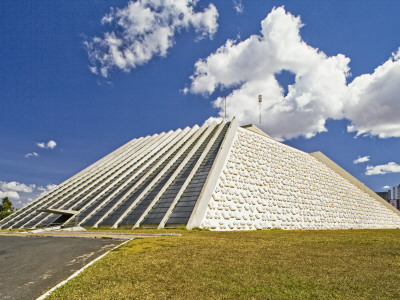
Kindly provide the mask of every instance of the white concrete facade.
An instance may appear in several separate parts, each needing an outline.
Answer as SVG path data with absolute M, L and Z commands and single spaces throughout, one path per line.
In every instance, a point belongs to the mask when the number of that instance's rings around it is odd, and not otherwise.
M 400 228 L 400 214 L 386 206 L 315 158 L 308 154 L 261 135 L 238 127 L 234 142 L 225 165 L 219 177 L 203 218 L 198 226 L 215 230 L 249 230 L 273 228 L 290 229 L 329 229 Z

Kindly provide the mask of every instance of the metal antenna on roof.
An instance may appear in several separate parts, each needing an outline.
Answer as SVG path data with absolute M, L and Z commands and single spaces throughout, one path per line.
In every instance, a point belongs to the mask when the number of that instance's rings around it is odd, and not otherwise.
M 259 109 L 259 123 L 261 126 L 261 109 L 262 99 L 262 95 L 258 95 Z

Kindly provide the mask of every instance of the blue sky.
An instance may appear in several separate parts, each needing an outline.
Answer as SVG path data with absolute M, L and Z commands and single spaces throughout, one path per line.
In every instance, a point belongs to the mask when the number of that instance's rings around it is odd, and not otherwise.
M 396 1 L 175 1 L 165 0 L 163 6 L 155 7 L 147 0 L 138 2 L 118 1 L 6 1 L 0 2 L 0 123 L 0 196 L 9 196 L 18 207 L 71 176 L 133 138 L 198 124 L 221 114 L 221 97 L 227 97 L 228 117 L 236 116 L 242 124 L 253 123 L 287 144 L 307 152 L 321 151 L 375 191 L 400 183 L 400 59 L 400 35 L 400 3 Z M 258 93 L 263 94 L 263 122 L 259 126 L 256 107 Z M 362 163 L 353 163 L 360 156 Z

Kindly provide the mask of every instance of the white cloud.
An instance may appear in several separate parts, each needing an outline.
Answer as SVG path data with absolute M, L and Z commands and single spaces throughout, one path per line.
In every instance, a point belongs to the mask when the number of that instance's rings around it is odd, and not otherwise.
M 190 85 L 182 91 L 209 96 L 219 89 L 227 91 L 227 114 L 229 118 L 236 117 L 240 124 L 254 123 L 275 138 L 280 140 L 303 136 L 309 138 L 320 132 L 326 131 L 325 124 L 328 119 L 346 119 L 350 121 L 349 132 L 354 132 L 358 135 L 376 135 L 381 138 L 392 137 L 400 137 L 400 100 L 400 49 L 387 61 L 371 74 L 365 74 L 355 78 L 349 85 L 346 81 L 349 74 L 349 59 L 340 53 L 335 56 L 328 56 L 321 51 L 305 43 L 301 38 L 300 30 L 303 25 L 300 18 L 287 13 L 283 7 L 273 9 L 261 23 L 261 32 L 240 42 L 229 40 L 214 53 L 196 62 Z M 287 87 L 287 95 L 277 79 L 277 75 L 284 71 L 294 74 L 294 83 Z M 212 102 L 218 110 L 219 117 L 223 116 L 223 99 L 219 97 Z M 258 94 L 264 95 L 261 109 L 262 117 L 262 125 L 258 121 L 259 109 L 257 99 Z
M 4 192 L 9 191 L 14 191 L 21 192 L 30 193 L 34 190 L 36 186 L 34 184 L 28 185 L 14 181 L 8 182 L 0 181 L 0 190 Z
M 39 186 L 37 189 L 40 191 L 47 192 L 54 189 L 54 188 L 58 186 L 54 184 L 49 184 L 44 187 L 43 186 Z
M 8 182 L 0 181 L 0 199 L 7 197 L 12 201 L 14 207 L 19 208 L 27 204 L 34 199 L 55 188 L 57 186 L 53 184 L 49 184 L 44 187 L 42 186 L 37 186 L 34 184 L 26 185 L 28 184 L 21 183 L 14 181 Z
M 390 189 L 391 187 L 387 185 L 386 185 L 381 188 L 385 189 Z
M 33 153 L 28 153 L 24 156 L 25 158 L 34 157 L 39 157 L 39 154 L 35 152 L 31 152 Z
M 370 160 L 370 156 L 366 156 L 360 157 L 360 156 L 352 162 L 355 164 L 357 164 L 367 162 Z
M 90 68 L 91 72 L 107 77 L 110 70 L 114 67 L 127 71 L 145 63 L 155 56 L 165 56 L 174 43 L 174 36 L 182 30 L 194 29 L 200 39 L 207 36 L 212 37 L 218 28 L 217 20 L 218 14 L 216 7 L 212 4 L 199 13 L 194 10 L 198 0 L 140 0 L 129 2 L 125 8 L 112 8 L 110 13 L 103 17 L 102 22 L 111 26 L 112 30 L 104 33 L 103 37 L 95 37 L 85 42 L 91 64 Z
M 244 7 L 242 1 L 243 0 L 233 0 L 234 8 L 236 12 L 240 14 L 243 13 Z
M 46 149 L 53 149 L 55 148 L 57 144 L 54 140 L 51 140 L 46 143 L 44 142 L 39 143 L 38 141 L 36 144 L 39 148 Z
M 399 99 L 400 91 L 400 47 L 397 53 L 393 53 L 391 58 L 383 64 L 375 69 L 372 74 L 366 74 L 356 77 L 353 82 L 349 84 L 349 100 L 346 105 L 345 113 L 347 118 L 352 121 L 347 131 L 355 131 L 359 135 L 376 135 L 381 138 L 396 137 L 400 137 L 400 103 Z
M 367 166 L 366 169 L 366 175 L 374 175 L 392 173 L 400 173 L 400 165 L 399 165 L 394 162 L 390 162 L 387 164 L 383 165 L 371 166 Z
M 222 122 L 223 118 L 217 117 L 212 117 L 208 118 L 205 122 L 205 123 L 208 127 L 210 125 L 214 122 L 216 122 L 218 124 Z
M 217 89 L 233 89 L 227 97 L 227 116 L 231 119 L 234 115 L 241 124 L 254 123 L 258 125 L 258 115 L 259 111 L 257 98 L 258 94 L 263 94 L 262 113 L 263 117 L 261 128 L 277 139 L 290 138 L 302 135 L 310 138 L 319 132 L 326 131 L 325 123 L 328 118 L 337 119 L 343 118 L 343 100 L 346 93 L 346 79 L 349 69 L 348 64 L 350 60 L 341 54 L 329 57 L 319 50 L 308 45 L 302 40 L 299 32 L 302 25 L 300 18 L 285 12 L 283 7 L 273 8 L 269 15 L 261 22 L 261 34 L 251 36 L 246 40 L 239 42 L 228 40 L 226 44 L 205 59 L 197 61 L 195 65 L 195 71 L 191 78 L 190 92 L 208 95 L 213 93 Z M 274 76 L 285 70 L 295 74 L 295 84 L 288 86 L 288 94 L 284 97 L 284 91 Z M 219 116 L 223 115 L 223 98 L 218 98 L 213 103 L 219 110 Z
M 2 199 L 6 197 L 8 197 L 11 201 L 14 200 L 19 200 L 20 198 L 18 192 L 12 191 L 5 191 L 7 192 L 0 191 L 0 199 Z
M 54 149 L 55 148 L 57 144 L 54 140 L 50 140 L 47 144 L 47 148 L 52 149 Z

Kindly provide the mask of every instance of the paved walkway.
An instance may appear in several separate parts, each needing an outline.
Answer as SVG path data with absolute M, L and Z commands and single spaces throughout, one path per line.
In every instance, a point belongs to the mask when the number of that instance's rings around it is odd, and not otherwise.
M 0 299 L 35 299 L 48 290 L 105 252 L 124 242 L 124 240 L 116 239 L 66 237 L 60 238 L 47 236 L 21 235 L 17 236 L 9 234 L 1 234 L 0 235 Z
M 17 232 L 9 231 L 11 232 L 4 231 L 0 233 L 0 237 L 3 236 L 45 236 L 47 237 L 51 236 L 66 237 L 73 237 L 96 238 L 103 238 L 124 239 L 128 239 L 148 237 L 171 236 L 182 236 L 179 234 L 174 234 L 164 233 L 160 234 L 140 233 L 129 233 L 107 232 L 101 232 L 79 231 L 46 231 L 38 233 Z
M 33 233 L 6 231 L 0 232 L 0 299 L 35 299 L 60 282 L 64 280 L 90 262 L 106 252 L 127 240 L 141 237 L 174 236 L 182 236 L 179 234 L 170 234 L 166 233 L 160 234 L 136 233 L 101 232 L 73 231 L 69 232 L 61 231 L 48 231 L 37 233 Z

